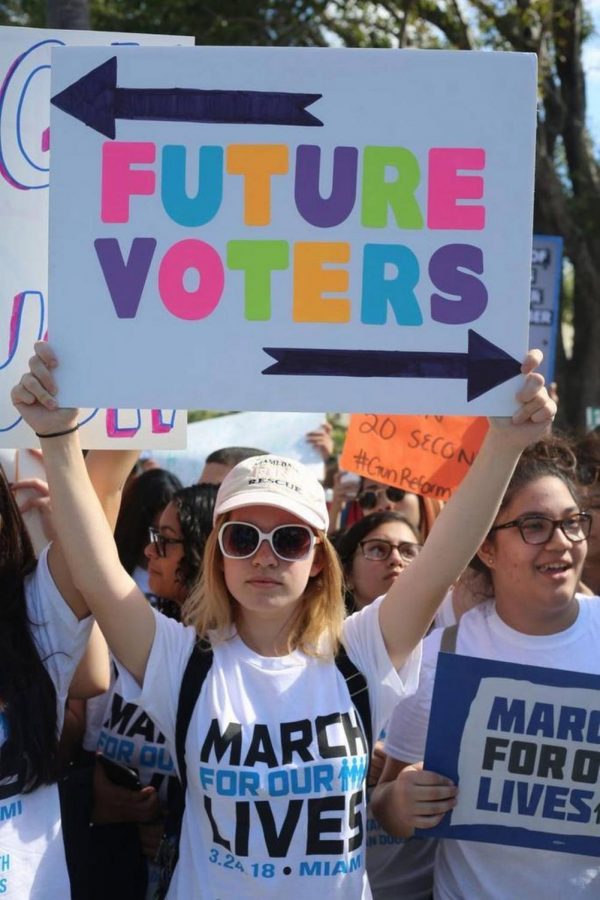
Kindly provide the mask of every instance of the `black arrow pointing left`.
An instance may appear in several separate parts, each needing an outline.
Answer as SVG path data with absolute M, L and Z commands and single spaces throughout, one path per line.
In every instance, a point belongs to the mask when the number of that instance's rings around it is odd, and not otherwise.
M 179 88 L 117 88 L 117 57 L 112 57 L 53 97 L 51 101 L 53 105 L 109 138 L 115 139 L 115 120 L 162 121 L 232 124 L 246 124 L 296 126 L 322 126 L 323 122 L 305 109 L 323 96 L 316 94 L 237 90 L 210 90 Z

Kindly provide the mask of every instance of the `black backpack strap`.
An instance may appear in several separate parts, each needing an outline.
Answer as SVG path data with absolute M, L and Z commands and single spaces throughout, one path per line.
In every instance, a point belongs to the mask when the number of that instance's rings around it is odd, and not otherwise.
M 440 652 L 452 653 L 456 653 L 458 629 L 458 623 L 454 623 L 456 624 L 445 627 L 441 637 Z
M 370 702 L 367 683 L 364 675 L 349 658 L 344 647 L 341 645 L 335 657 L 335 663 L 345 680 L 353 703 L 358 713 L 367 742 L 369 759 L 372 753 L 373 745 Z
M 176 717 L 175 736 L 175 750 L 180 778 L 170 777 L 168 784 L 167 803 L 168 811 L 164 834 L 155 861 L 160 869 L 159 883 L 155 892 L 155 898 L 165 898 L 179 854 L 179 844 L 187 787 L 187 770 L 185 756 L 185 744 L 192 715 L 202 687 L 213 661 L 213 653 L 209 641 L 199 639 L 194 646 L 186 667 L 180 687 Z
M 187 788 L 187 772 L 185 756 L 185 744 L 190 721 L 203 684 L 212 665 L 213 659 L 213 652 L 210 644 L 205 638 L 196 642 L 189 659 L 182 679 L 178 701 L 175 734 L 175 748 L 181 785 L 184 796 Z

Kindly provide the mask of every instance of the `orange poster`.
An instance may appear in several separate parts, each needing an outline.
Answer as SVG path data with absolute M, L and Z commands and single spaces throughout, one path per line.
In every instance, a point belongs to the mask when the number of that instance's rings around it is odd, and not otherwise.
M 488 428 L 487 418 L 480 417 L 434 416 L 399 416 L 380 414 L 353 414 L 351 418 L 340 463 L 341 468 L 371 479 L 392 485 L 411 492 L 443 501 L 448 500 L 472 464 Z

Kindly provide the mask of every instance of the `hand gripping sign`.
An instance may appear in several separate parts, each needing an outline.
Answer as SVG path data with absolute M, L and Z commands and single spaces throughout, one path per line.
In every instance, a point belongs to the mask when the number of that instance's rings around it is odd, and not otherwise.
M 554 850 L 596 856 L 600 855 L 600 713 L 598 676 L 441 653 L 438 659 L 424 767 L 449 777 L 459 784 L 458 804 L 437 827 L 420 832 L 421 836 L 454 838 Z

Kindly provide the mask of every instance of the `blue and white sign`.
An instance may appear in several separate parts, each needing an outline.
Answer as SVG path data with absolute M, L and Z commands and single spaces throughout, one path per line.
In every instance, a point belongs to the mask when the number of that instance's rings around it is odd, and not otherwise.
M 545 355 L 540 370 L 548 383 L 554 380 L 557 337 L 560 320 L 560 294 L 562 267 L 563 239 L 558 236 L 533 235 L 530 301 L 530 333 L 529 346 L 541 349 Z
M 577 673 L 441 653 L 438 660 L 425 758 L 425 768 L 445 775 L 459 784 L 458 804 L 437 826 L 420 835 L 471 840 L 599 856 L 600 846 L 600 677 Z

